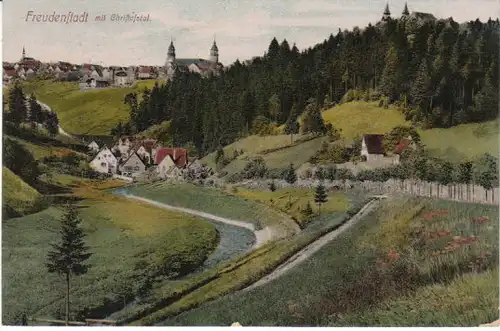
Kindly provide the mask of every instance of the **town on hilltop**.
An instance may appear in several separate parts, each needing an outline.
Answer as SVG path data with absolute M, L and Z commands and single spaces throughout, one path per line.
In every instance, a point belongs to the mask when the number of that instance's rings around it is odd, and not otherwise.
M 3 84 L 9 84 L 17 80 L 50 79 L 55 79 L 59 81 L 79 81 L 81 89 L 87 89 L 111 87 L 128 87 L 140 80 L 158 79 L 163 80 L 173 79 L 177 71 L 187 71 L 200 74 L 204 77 L 212 75 L 217 75 L 225 68 L 219 61 L 219 53 L 215 39 L 210 49 L 210 59 L 190 58 L 177 58 L 173 40 L 169 44 L 166 60 L 164 66 L 155 66 L 141 65 L 122 67 L 124 66 L 106 66 L 88 63 L 76 64 L 60 61 L 52 63 L 44 63 L 32 57 L 26 56 L 26 51 L 23 46 L 21 59 L 16 63 L 3 62 Z

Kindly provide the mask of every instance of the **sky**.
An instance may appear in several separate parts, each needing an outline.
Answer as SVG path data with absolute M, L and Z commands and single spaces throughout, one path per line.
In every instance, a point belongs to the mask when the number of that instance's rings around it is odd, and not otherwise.
M 302 50 L 321 42 L 332 33 L 357 26 L 362 28 L 379 21 L 387 1 L 383 0 L 186 0 L 150 0 L 146 1 L 128 0 L 24 0 L 20 1 L 6 1 L 3 5 L 3 61 L 15 61 L 20 59 L 23 45 L 26 49 L 26 55 L 42 61 L 68 61 L 74 63 L 93 63 L 107 65 L 164 65 L 171 37 L 175 43 L 177 58 L 208 58 L 210 48 L 215 37 L 219 50 L 219 61 L 228 66 L 237 59 L 241 61 L 263 55 L 274 36 L 281 42 L 284 38 Z M 428 12 L 439 18 L 452 17 L 460 23 L 478 18 L 485 22 L 490 16 L 493 20 L 500 16 L 500 0 L 409 0 L 408 5 L 410 11 Z M 79 23 L 32 22 L 33 15 L 27 20 L 29 10 L 36 14 L 66 14 L 71 11 L 76 14 L 88 13 L 87 22 Z M 111 15 L 134 14 L 149 15 L 150 22 L 123 22 L 111 21 Z M 393 17 L 401 15 L 405 0 L 388 0 Z M 106 21 L 96 21 L 95 16 L 106 15 Z

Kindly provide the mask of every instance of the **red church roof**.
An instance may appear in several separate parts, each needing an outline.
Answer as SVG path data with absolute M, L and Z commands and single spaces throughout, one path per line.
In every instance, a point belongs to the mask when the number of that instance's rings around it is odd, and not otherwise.
M 157 150 L 155 158 L 155 164 L 160 164 L 164 159 L 167 155 L 170 155 L 177 167 L 183 167 L 187 165 L 187 150 L 182 148 L 161 148 Z

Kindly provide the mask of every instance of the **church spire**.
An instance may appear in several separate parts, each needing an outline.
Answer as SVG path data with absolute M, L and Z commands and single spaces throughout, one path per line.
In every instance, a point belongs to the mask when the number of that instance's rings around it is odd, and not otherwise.
M 405 2 L 405 6 L 402 14 L 405 16 L 408 16 L 409 14 L 408 5 L 407 7 L 407 2 Z
M 385 21 L 389 20 L 391 18 L 390 16 L 391 14 L 389 8 L 389 4 L 387 3 L 384 11 L 382 20 Z
M 219 53 L 218 48 L 216 44 L 215 35 L 214 38 L 212 46 L 210 50 L 210 61 L 217 63 L 218 63 L 218 61 Z
M 22 59 L 24 59 L 26 56 L 25 46 L 23 45 L 22 55 Z

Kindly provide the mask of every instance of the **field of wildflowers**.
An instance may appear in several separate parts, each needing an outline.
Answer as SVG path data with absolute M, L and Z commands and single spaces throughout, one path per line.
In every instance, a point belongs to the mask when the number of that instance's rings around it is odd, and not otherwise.
M 229 325 L 236 320 L 243 325 L 278 326 L 475 326 L 498 319 L 498 207 L 418 198 L 402 199 L 387 199 L 380 207 L 302 264 L 276 280 L 246 293 L 231 295 L 201 306 L 164 322 L 164 325 Z

